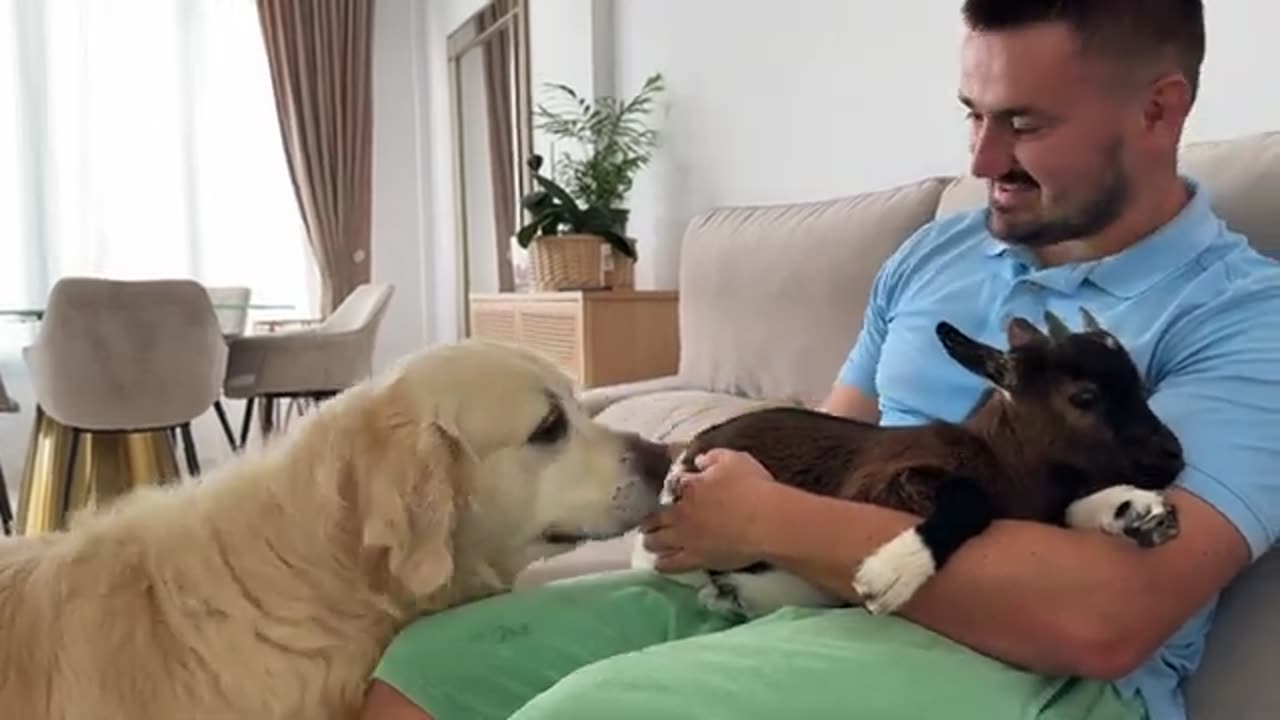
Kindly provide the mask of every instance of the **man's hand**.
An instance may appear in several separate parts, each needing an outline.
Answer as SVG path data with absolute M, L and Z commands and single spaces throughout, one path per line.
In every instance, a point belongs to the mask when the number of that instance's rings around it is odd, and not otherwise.
M 772 521 L 769 509 L 776 507 L 775 498 L 792 490 L 778 483 L 764 467 L 747 453 L 721 449 L 714 449 L 694 459 L 699 471 L 683 475 L 679 501 L 659 511 L 642 525 L 645 548 L 656 555 L 655 568 L 664 573 L 683 572 L 700 569 L 727 570 L 751 564 L 762 556 Z

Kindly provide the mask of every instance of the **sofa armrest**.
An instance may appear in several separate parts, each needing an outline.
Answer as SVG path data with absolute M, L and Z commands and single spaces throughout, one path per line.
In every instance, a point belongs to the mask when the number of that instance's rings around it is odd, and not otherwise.
M 669 375 L 637 381 L 596 387 L 588 389 L 579 394 L 579 399 L 589 416 L 595 416 L 606 408 L 615 403 L 628 398 L 651 393 L 683 389 L 690 389 L 695 387 L 678 375 Z

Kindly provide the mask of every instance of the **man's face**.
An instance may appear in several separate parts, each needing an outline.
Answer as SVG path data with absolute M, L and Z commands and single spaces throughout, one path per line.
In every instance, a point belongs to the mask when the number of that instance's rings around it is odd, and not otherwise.
M 1105 62 L 1083 56 L 1070 29 L 1063 25 L 1047 24 L 1014 30 L 968 33 L 963 45 L 960 99 L 971 111 L 970 144 L 973 174 L 989 181 L 989 228 L 993 235 L 1009 243 L 1038 247 L 1096 234 L 1111 224 L 1126 208 L 1130 198 L 1131 181 L 1128 166 L 1126 131 L 1132 112 L 1114 87 L 1104 84 Z

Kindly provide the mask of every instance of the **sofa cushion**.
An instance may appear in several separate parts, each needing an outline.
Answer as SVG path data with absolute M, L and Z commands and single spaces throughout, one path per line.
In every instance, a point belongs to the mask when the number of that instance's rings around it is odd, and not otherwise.
M 1180 152 L 1181 171 L 1200 182 L 1210 193 L 1215 210 L 1231 228 L 1247 237 L 1254 248 L 1271 257 L 1280 257 L 1280 223 L 1276 222 L 1276 199 L 1280 197 L 1280 131 L 1243 136 L 1229 139 L 1188 143 Z M 953 179 L 943 190 L 937 208 L 937 217 L 980 206 L 986 201 L 985 181 L 969 176 Z
M 869 288 L 879 267 L 907 236 L 932 218 L 946 178 L 930 178 L 913 184 L 826 201 L 787 205 L 720 208 L 699 215 L 688 224 L 683 241 L 680 277 L 680 377 L 694 386 L 733 395 L 794 398 L 814 405 L 826 395 L 861 326 Z
M 1185 173 L 1202 182 L 1210 192 L 1214 208 L 1230 228 L 1246 236 L 1252 246 L 1264 254 L 1274 257 L 1280 256 L 1280 224 L 1277 220 L 1277 200 L 1280 196 L 1280 132 L 1268 132 L 1221 140 L 1190 143 L 1181 152 L 1181 166 Z
M 686 442 L 701 429 L 756 408 L 781 404 L 795 404 L 782 401 L 766 401 L 701 390 L 672 390 L 628 398 L 615 402 L 596 415 L 596 420 L 612 428 L 635 432 L 656 442 Z
M 1217 608 L 1200 667 L 1187 683 L 1186 700 L 1191 720 L 1214 720 L 1221 717 L 1236 720 L 1261 720 L 1275 718 L 1280 704 L 1280 689 L 1272 679 L 1280 660 L 1280 554 L 1273 549 L 1254 563 L 1224 592 Z
M 986 201 L 987 192 L 985 181 L 971 176 L 961 176 L 952 179 L 946 186 L 941 194 L 935 216 L 938 218 L 958 212 L 962 212 L 983 206 Z

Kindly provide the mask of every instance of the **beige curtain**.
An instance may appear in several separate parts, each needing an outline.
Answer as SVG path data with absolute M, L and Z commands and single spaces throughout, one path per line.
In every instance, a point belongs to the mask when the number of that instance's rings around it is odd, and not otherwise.
M 326 316 L 357 286 L 370 278 L 371 170 L 372 129 L 371 58 L 374 0 L 258 0 L 258 9 L 268 57 L 283 141 L 295 190 L 322 282 L 322 311 Z
M 508 292 L 514 290 L 514 275 L 510 255 L 510 239 L 516 230 L 516 192 L 513 162 L 514 158 L 513 133 L 512 45 L 512 24 L 508 23 L 506 27 L 490 36 L 482 45 L 483 54 L 490 168 L 499 291 Z M 499 0 L 479 14 L 478 30 L 482 32 L 500 19 L 510 8 L 509 0 Z

